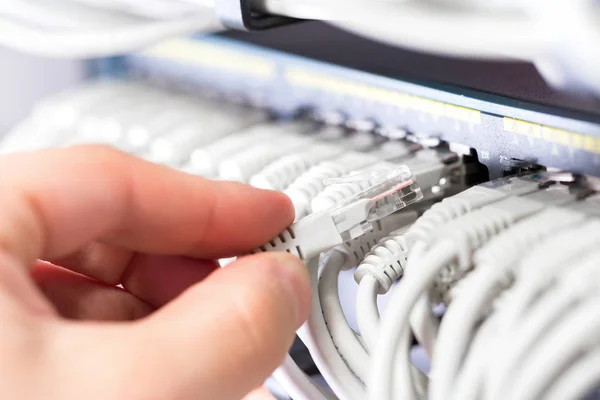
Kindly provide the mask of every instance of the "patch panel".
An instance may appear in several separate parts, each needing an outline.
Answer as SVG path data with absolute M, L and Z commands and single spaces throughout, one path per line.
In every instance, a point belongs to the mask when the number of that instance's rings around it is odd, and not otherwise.
M 311 51 L 302 51 L 303 56 L 293 53 L 294 47 L 289 51 L 272 37 L 266 38 L 264 33 L 257 37 L 232 34 L 172 39 L 121 59 L 120 71 L 126 75 L 145 78 L 157 84 L 166 84 L 192 91 L 209 90 L 265 107 L 281 115 L 290 115 L 307 110 L 320 117 L 338 114 L 349 124 L 375 126 L 383 133 L 403 131 L 421 138 L 435 138 L 475 149 L 480 162 L 487 166 L 493 178 L 525 164 L 536 164 L 600 176 L 600 106 L 592 102 L 575 110 L 535 99 L 521 100 L 484 91 L 397 76 L 389 66 L 379 73 L 377 60 L 353 63 L 342 57 L 346 65 L 335 65 L 332 57 L 322 56 L 326 61 L 306 57 Z M 381 55 L 381 62 L 386 63 L 386 54 L 394 54 L 389 51 Z M 301 26 L 284 28 L 299 30 Z

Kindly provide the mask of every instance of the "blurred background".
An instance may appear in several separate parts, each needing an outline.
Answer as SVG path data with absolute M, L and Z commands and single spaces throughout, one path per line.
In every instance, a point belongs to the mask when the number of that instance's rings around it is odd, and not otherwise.
M 43 57 L 26 54 L 15 50 L 0 47 L 0 135 L 4 134 L 11 128 L 26 117 L 32 105 L 43 97 L 79 82 L 87 76 L 86 62 L 79 60 L 50 59 Z

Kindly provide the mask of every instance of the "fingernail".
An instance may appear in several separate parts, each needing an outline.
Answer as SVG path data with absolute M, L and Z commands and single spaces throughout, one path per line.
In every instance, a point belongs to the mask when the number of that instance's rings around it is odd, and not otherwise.
M 298 320 L 297 325 L 298 329 L 306 320 L 311 309 L 311 291 L 309 274 L 305 265 L 298 257 L 285 253 L 271 253 L 275 259 L 278 266 L 276 270 L 278 274 L 277 278 L 286 292 L 288 293 L 290 301 L 294 308 Z

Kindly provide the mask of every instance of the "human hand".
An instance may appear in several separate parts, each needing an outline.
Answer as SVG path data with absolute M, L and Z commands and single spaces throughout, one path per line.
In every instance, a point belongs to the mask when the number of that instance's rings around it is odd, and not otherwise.
M 281 363 L 294 337 L 294 333 L 307 316 L 310 306 L 310 285 L 304 265 L 296 258 L 284 253 L 246 256 L 221 270 L 214 259 L 242 254 L 275 236 L 293 221 L 292 205 L 284 195 L 233 183 L 213 182 L 149 163 L 105 147 L 86 146 L 9 156 L 0 159 L 0 397 L 4 399 L 87 399 L 168 400 L 181 399 L 238 400 L 255 388 Z M 250 395 L 263 399 L 266 393 L 259 390 Z

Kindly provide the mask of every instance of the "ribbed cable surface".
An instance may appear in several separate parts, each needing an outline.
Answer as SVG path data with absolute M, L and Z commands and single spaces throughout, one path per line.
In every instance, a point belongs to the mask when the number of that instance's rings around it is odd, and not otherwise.
M 404 272 L 408 252 L 408 248 L 405 238 L 404 230 L 400 230 L 380 240 L 363 259 L 359 265 L 355 273 L 355 279 L 359 284 L 364 276 L 369 275 L 374 277 L 379 282 L 378 293 L 383 294 L 388 292 L 394 282 L 401 277 Z
M 243 182 L 248 182 L 250 177 L 272 162 L 280 158 L 293 151 L 305 148 L 310 142 L 309 138 L 298 136 L 290 136 L 277 139 L 271 143 L 261 143 L 250 147 L 242 151 L 236 155 L 225 160 L 219 165 L 219 178 L 222 179 Z
M 201 176 L 210 177 L 217 177 L 219 164 L 224 160 L 234 156 L 249 146 L 265 141 L 271 140 L 279 135 L 284 133 L 273 128 L 266 124 L 265 125 L 257 126 L 225 137 L 204 147 L 194 150 L 191 155 L 189 165 L 184 169 L 190 172 Z
M 353 183 L 345 183 L 337 184 L 325 187 L 317 196 L 312 199 L 311 204 L 311 211 L 316 212 L 332 208 L 341 202 L 352 197 L 370 187 L 372 182 L 368 181 L 360 181 Z
M 284 191 L 290 198 L 295 206 L 296 214 L 296 219 L 300 219 L 310 212 L 310 204 L 313 198 L 324 189 L 325 185 L 323 182 L 325 179 L 342 176 L 352 170 L 359 169 L 373 163 L 377 162 L 376 158 L 364 153 L 351 152 L 333 160 L 322 162 L 311 168 L 299 177 Z
M 299 176 L 313 166 L 324 160 L 330 159 L 339 155 L 345 150 L 342 147 L 324 143 L 317 143 L 304 151 L 284 156 L 268 165 L 259 172 L 250 178 L 249 183 L 253 186 L 260 188 L 282 191 L 286 188 Z
M 511 267 L 517 264 L 519 258 L 536 244 L 542 241 L 543 239 L 560 231 L 566 227 L 576 224 L 585 219 L 585 215 L 562 208 L 552 207 L 528 218 L 512 227 L 509 231 L 502 233 L 487 245 L 478 250 L 474 257 L 475 263 L 479 265 L 493 265 L 499 268 Z

